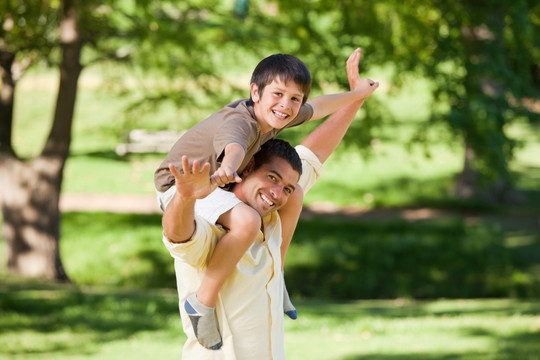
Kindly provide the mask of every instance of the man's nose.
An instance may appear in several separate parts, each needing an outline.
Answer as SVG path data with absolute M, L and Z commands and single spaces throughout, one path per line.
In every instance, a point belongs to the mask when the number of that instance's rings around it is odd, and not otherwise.
M 283 193 L 285 192 L 283 191 L 284 187 L 285 186 L 277 184 L 271 188 L 271 194 L 274 198 L 279 200 Z

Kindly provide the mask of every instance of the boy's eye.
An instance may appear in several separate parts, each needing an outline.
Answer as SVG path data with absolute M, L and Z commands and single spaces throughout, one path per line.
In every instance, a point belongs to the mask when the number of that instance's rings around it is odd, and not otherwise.
M 302 100 L 298 99 L 300 98 L 294 97 L 291 99 L 296 102 L 300 102 Z
M 273 175 L 269 175 L 269 179 L 273 181 L 276 181 L 276 177 Z
M 282 93 L 280 92 L 275 92 L 274 95 L 280 97 L 282 96 Z

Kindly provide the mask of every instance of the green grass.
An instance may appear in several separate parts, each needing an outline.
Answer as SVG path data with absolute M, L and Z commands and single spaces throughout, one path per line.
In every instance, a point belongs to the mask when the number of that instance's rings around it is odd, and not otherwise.
M 300 317 L 297 321 L 286 320 L 286 352 L 288 360 L 357 360 L 361 359 L 394 360 L 412 359 L 471 360 L 489 359 L 506 360 L 540 360 L 540 302 L 512 300 L 444 300 L 420 302 L 398 299 L 391 301 L 319 302 L 311 301 L 297 301 Z M 174 290 L 142 290 L 46 284 L 0 277 L 0 359 L 116 359 L 120 356 L 131 360 L 154 358 L 179 358 L 185 337 L 180 326 L 178 311 L 177 296 Z

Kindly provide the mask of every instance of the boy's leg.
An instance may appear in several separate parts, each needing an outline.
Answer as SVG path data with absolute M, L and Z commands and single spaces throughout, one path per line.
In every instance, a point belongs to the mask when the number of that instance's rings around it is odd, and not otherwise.
M 279 210 L 282 227 L 282 237 L 281 252 L 282 262 L 281 266 L 283 273 L 285 261 L 285 258 L 300 216 L 303 204 L 303 190 L 298 184 L 295 190 L 288 200 L 285 206 Z M 284 295 L 283 302 L 284 313 L 292 319 L 297 319 L 297 312 L 290 299 L 285 283 L 283 278 L 284 289 L 283 290 Z
M 220 289 L 243 255 L 253 242 L 261 227 L 261 219 L 259 214 L 253 209 L 244 203 L 240 203 L 220 216 L 216 222 L 230 230 L 217 242 L 200 286 L 196 293 L 189 297 L 184 306 L 190 316 L 198 341 L 204 346 L 210 349 L 217 349 L 216 338 L 221 342 L 217 322 L 214 317 L 214 311 Z

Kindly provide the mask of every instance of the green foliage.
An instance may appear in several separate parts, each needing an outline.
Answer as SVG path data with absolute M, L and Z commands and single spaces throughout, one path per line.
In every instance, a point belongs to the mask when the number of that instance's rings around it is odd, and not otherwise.
M 435 221 L 409 223 L 405 221 L 376 222 L 317 218 L 299 223 L 300 231 L 295 235 L 287 266 L 287 281 L 292 291 L 310 297 L 353 298 L 384 298 L 403 297 L 422 298 L 445 297 L 451 298 L 460 297 L 538 296 L 539 283 L 531 277 L 523 283 L 517 274 L 529 271 L 516 262 L 517 249 L 510 249 L 505 242 L 508 236 L 500 226 L 490 222 L 470 223 L 460 218 L 451 218 Z M 540 238 L 530 231 L 526 236 L 528 240 L 524 245 L 527 251 L 539 251 Z

